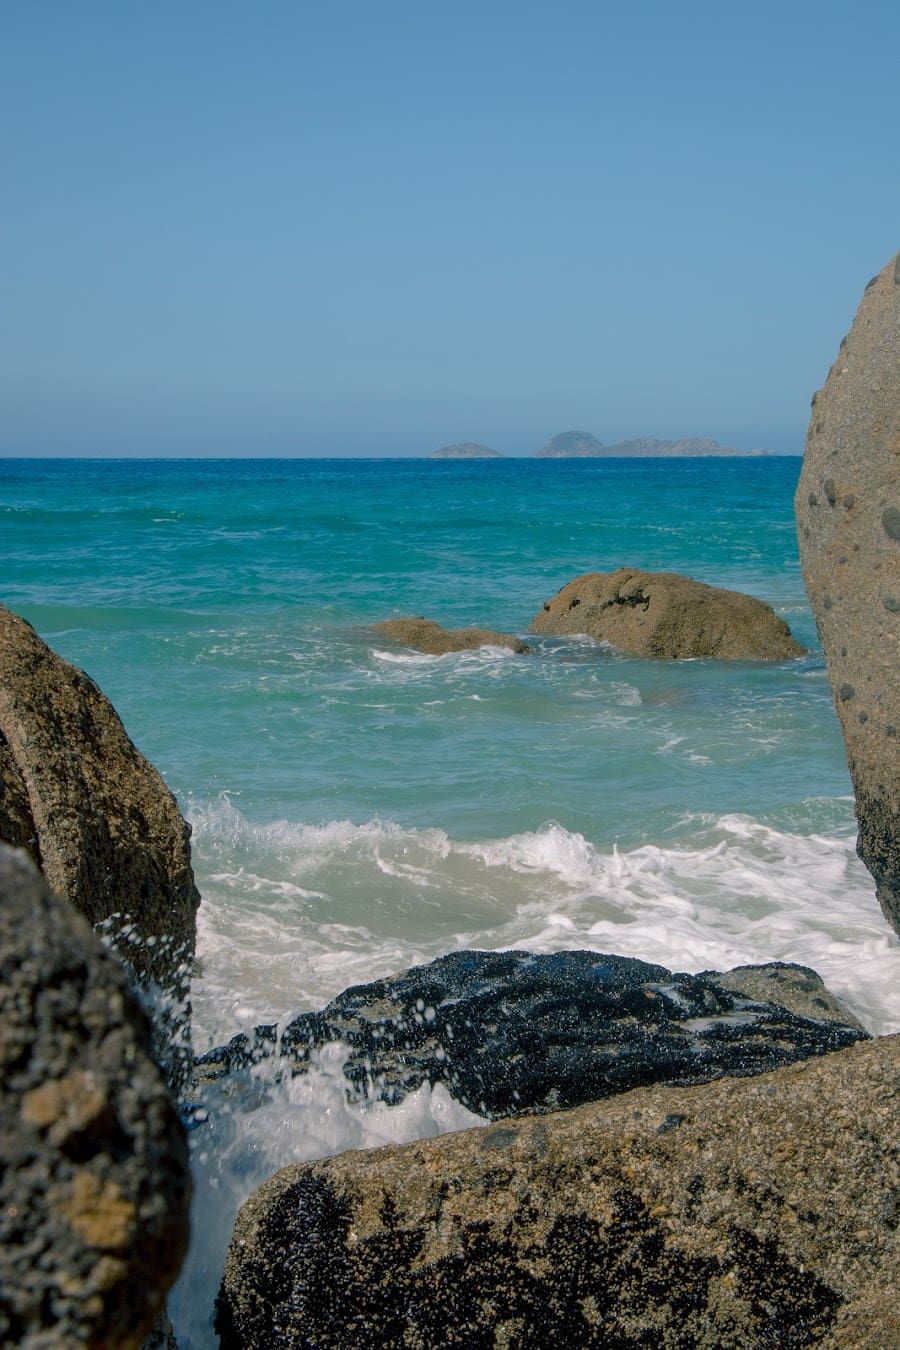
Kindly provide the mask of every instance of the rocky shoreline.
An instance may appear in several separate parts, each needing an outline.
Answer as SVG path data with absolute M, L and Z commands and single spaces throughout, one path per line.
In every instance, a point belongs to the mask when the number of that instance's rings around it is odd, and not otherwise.
M 244 1074 L 270 1058 L 287 1074 L 302 1073 L 315 1049 L 339 1039 L 348 1046 L 347 1091 L 395 1101 L 429 1081 L 498 1122 L 487 1129 L 285 1169 L 253 1196 L 238 1217 L 216 1318 L 224 1347 L 636 1345 L 884 1347 L 900 1343 L 895 1274 L 900 1264 L 900 1036 L 870 1039 L 807 968 L 781 964 L 690 976 L 615 955 L 458 952 L 399 977 L 348 990 L 325 1008 L 192 1060 L 187 996 L 198 898 L 190 862 L 189 830 L 163 780 L 134 747 L 108 701 L 89 677 L 53 654 L 24 620 L 0 608 L 0 1060 L 3 1064 L 0 1337 L 7 1344 L 137 1349 L 151 1333 L 157 1346 L 169 1337 L 159 1317 L 185 1248 L 190 1190 L 185 1133 L 174 1104 L 193 1085 Z M 820 629 L 856 792 L 861 855 L 873 874 L 886 918 L 900 932 L 900 874 L 898 645 L 900 258 L 874 278 L 813 413 L 797 504 L 804 575 Z M 733 596 L 726 613 L 689 579 L 628 570 L 578 578 L 537 615 L 537 631 L 593 631 L 545 625 L 620 618 L 592 636 L 656 658 L 791 659 L 798 646 L 768 607 Z M 479 628 L 448 632 L 422 619 L 383 624 L 385 637 L 436 653 L 496 642 L 521 651 L 521 639 Z M 773 619 L 783 646 L 771 647 Z

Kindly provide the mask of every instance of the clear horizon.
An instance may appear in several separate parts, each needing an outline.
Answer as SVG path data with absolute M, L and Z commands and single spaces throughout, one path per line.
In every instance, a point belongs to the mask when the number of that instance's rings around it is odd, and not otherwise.
M 352 0 L 338 10 L 273 0 L 252 11 L 228 0 L 146 10 L 95 0 L 78 7 L 51 0 L 42 6 L 12 5 L 6 17 L 0 98 L 8 134 L 1 153 L 7 186 L 0 334 L 0 456 L 47 458 L 405 458 L 469 440 L 527 458 L 555 433 L 582 426 L 608 444 L 637 437 L 708 437 L 735 448 L 801 455 L 812 393 L 822 385 L 868 280 L 898 249 L 900 177 L 888 171 L 895 159 L 900 9 L 881 0 L 863 0 L 851 11 L 829 0 L 733 7 L 706 0 L 613 4 L 460 3 L 450 11 L 398 2 L 376 10 Z

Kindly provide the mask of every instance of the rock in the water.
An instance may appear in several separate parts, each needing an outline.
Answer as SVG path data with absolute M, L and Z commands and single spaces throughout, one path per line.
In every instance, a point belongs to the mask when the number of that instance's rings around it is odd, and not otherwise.
M 674 573 L 653 573 L 634 568 L 621 568 L 611 573 L 586 573 L 564 586 L 533 620 L 529 631 L 559 635 L 585 634 L 636 656 L 662 658 L 713 658 L 739 660 L 781 660 L 802 655 L 805 649 L 792 637 L 788 626 L 766 603 L 751 596 L 711 586 Z
M 197 1060 L 201 1078 L 212 1078 L 278 1052 L 299 1072 L 322 1045 L 339 1040 L 349 1048 L 343 1072 L 356 1091 L 394 1103 L 426 1082 L 445 1084 L 452 1096 L 475 1112 L 494 1118 L 577 1105 L 650 1083 L 696 1083 L 723 1076 L 756 1074 L 795 1060 L 847 1046 L 866 1035 L 854 1018 L 833 999 L 813 970 L 789 964 L 739 968 L 726 974 L 685 975 L 631 958 L 582 951 L 542 955 L 519 952 L 460 951 L 396 977 L 349 989 L 320 1012 L 302 1014 L 288 1023 L 277 1046 L 275 1028 L 260 1028 L 253 1040 L 243 1035 Z
M 738 1350 L 767 1346 L 876 1350 L 900 1344 L 896 1278 L 900 1263 L 900 1165 L 897 1153 L 897 1113 L 900 1096 L 900 1037 L 890 1037 L 751 1079 L 727 1080 L 692 1088 L 646 1088 L 579 1109 L 286 1168 L 258 1191 L 238 1215 L 217 1314 L 223 1350 L 254 1350 L 437 1347 L 693 1347 L 697 1350 Z
M 139 1345 L 153 1323 L 179 1267 L 187 1242 L 190 1185 L 186 1141 L 161 1073 L 152 1060 L 149 1024 L 128 988 L 124 971 L 69 903 L 52 894 L 25 853 L 0 845 L 0 1343 L 5 1345 L 122 1350 Z
M 527 653 L 532 649 L 523 641 L 515 636 L 479 627 L 470 627 L 448 630 L 431 620 L 421 617 L 412 617 L 388 620 L 375 625 L 376 630 L 383 633 L 394 641 L 413 647 L 427 654 L 438 655 L 489 646 L 506 647 L 518 654 Z
M 173 796 L 153 766 L 135 748 L 110 702 L 88 676 L 53 653 L 28 623 L 0 605 L 0 839 L 27 848 L 51 886 L 96 925 L 104 923 L 139 978 L 153 979 L 167 989 L 181 988 L 185 961 L 194 951 L 197 894 L 190 862 L 189 830 Z
M 879 900 L 890 923 L 900 933 L 900 578 L 900 254 L 869 283 L 851 329 L 821 391 L 814 398 L 803 465 L 795 501 L 803 578 L 821 637 L 855 791 L 859 854 L 875 878 Z

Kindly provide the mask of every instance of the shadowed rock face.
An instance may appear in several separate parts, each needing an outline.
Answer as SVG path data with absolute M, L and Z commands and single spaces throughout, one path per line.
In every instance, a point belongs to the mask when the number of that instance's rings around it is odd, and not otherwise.
M 633 568 L 623 568 L 611 573 L 586 573 L 564 586 L 530 624 L 530 632 L 562 635 L 584 634 L 637 656 L 686 659 L 707 657 L 738 660 L 782 660 L 802 655 L 805 649 L 793 639 L 787 624 L 764 602 L 746 595 L 710 586 L 673 573 L 652 573 Z
M 859 854 L 875 878 L 879 900 L 890 923 L 900 933 L 900 506 L 900 254 L 869 283 L 852 326 L 823 387 L 814 398 L 802 471 L 795 501 L 803 578 L 821 637 L 855 791 Z
M 220 1298 L 218 1324 L 224 1350 L 279 1350 L 283 1347 L 421 1347 L 694 1347 L 698 1350 L 744 1350 L 751 1346 L 885 1347 L 900 1344 L 900 1316 L 894 1296 L 900 1248 L 900 1177 L 896 1149 L 896 1108 L 900 1086 L 900 1037 L 890 1037 L 752 1079 L 728 1079 L 694 1088 L 646 1088 L 575 1110 L 287 1168 L 254 1194 L 238 1215 Z
M 375 629 L 395 641 L 415 648 L 427 654 L 438 655 L 487 646 L 503 646 L 519 654 L 530 652 L 530 647 L 516 636 L 478 627 L 467 627 L 448 631 L 432 620 L 421 617 L 412 617 L 388 620 L 375 625 Z
M 146 1335 L 178 1270 L 187 1241 L 190 1186 L 186 1142 L 161 1074 L 151 1057 L 149 1023 L 128 989 L 125 973 L 69 903 L 52 894 L 25 853 L 0 845 L 0 1260 L 0 1344 L 65 1348 L 86 1343 L 96 1350 L 130 1350 Z
M 304 1071 L 314 1051 L 335 1040 L 349 1047 L 344 1073 L 357 1092 L 395 1103 L 425 1083 L 444 1083 L 452 1096 L 474 1111 L 494 1119 L 576 1105 L 650 1083 L 701 1082 L 724 1075 L 757 1074 L 791 1061 L 846 1046 L 866 1035 L 855 1019 L 832 998 L 815 972 L 803 967 L 777 964 L 702 975 L 679 974 L 635 959 L 586 951 L 537 956 L 529 953 L 460 951 L 398 976 L 347 990 L 320 1012 L 301 1014 L 286 1027 L 277 1045 L 275 1028 L 260 1028 L 254 1041 L 244 1035 L 198 1059 L 199 1077 L 209 1080 L 279 1052 L 291 1071 Z
M 111 704 L 88 676 L 53 653 L 25 621 L 0 606 L 0 839 L 27 848 L 53 889 L 72 903 L 94 925 L 108 922 L 112 937 L 130 927 L 120 950 L 138 976 L 180 990 L 184 973 L 180 964 L 194 952 L 197 894 L 190 862 L 189 828 L 157 770 L 134 748 Z

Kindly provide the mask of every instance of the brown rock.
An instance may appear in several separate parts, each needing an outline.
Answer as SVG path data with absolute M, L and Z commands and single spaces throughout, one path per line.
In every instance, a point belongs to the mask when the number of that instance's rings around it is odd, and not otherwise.
M 393 640 L 415 648 L 428 654 L 436 655 L 476 648 L 488 645 L 506 647 L 518 654 L 530 652 L 531 648 L 515 636 L 477 627 L 467 627 L 448 631 L 432 620 L 421 617 L 412 617 L 388 620 L 375 625 L 376 630 L 384 633 Z
M 106 921 L 121 932 L 133 924 L 132 935 L 121 949 L 139 978 L 156 980 L 166 988 L 181 990 L 185 975 L 183 963 L 194 952 L 197 894 L 190 862 L 189 829 L 158 772 L 135 748 L 111 704 L 88 676 L 53 653 L 27 622 L 0 606 L 0 839 L 26 847 L 55 891 L 73 903 L 95 926 Z
M 190 1188 L 186 1140 L 163 1077 L 152 1058 L 150 1024 L 129 989 L 125 972 L 69 903 L 52 894 L 26 854 L 0 844 L 0 1344 L 64 1349 L 81 1344 L 97 1350 L 132 1350 L 150 1330 L 180 1264 L 187 1243 Z
M 713 658 L 740 660 L 782 660 L 802 655 L 805 649 L 793 639 L 787 624 L 766 603 L 749 596 L 700 583 L 674 573 L 653 573 L 634 568 L 621 568 L 611 573 L 587 573 L 566 584 L 531 622 L 530 632 L 556 634 L 584 634 L 634 655 L 661 658 Z
M 878 896 L 887 919 L 900 934 L 900 580 L 900 254 L 868 284 L 855 319 L 822 390 L 815 396 L 795 506 L 804 581 L 821 637 L 855 791 L 859 854 L 875 878 Z
M 258 1191 L 239 1213 L 221 1292 L 218 1322 L 224 1350 L 294 1347 L 421 1347 L 644 1346 L 728 1350 L 764 1345 L 877 1350 L 900 1343 L 896 1279 L 900 1263 L 900 1162 L 896 1149 L 900 1097 L 900 1038 L 895 1035 L 758 1077 L 685 1088 L 645 1088 L 557 1115 L 525 1118 L 427 1141 L 288 1167 Z

